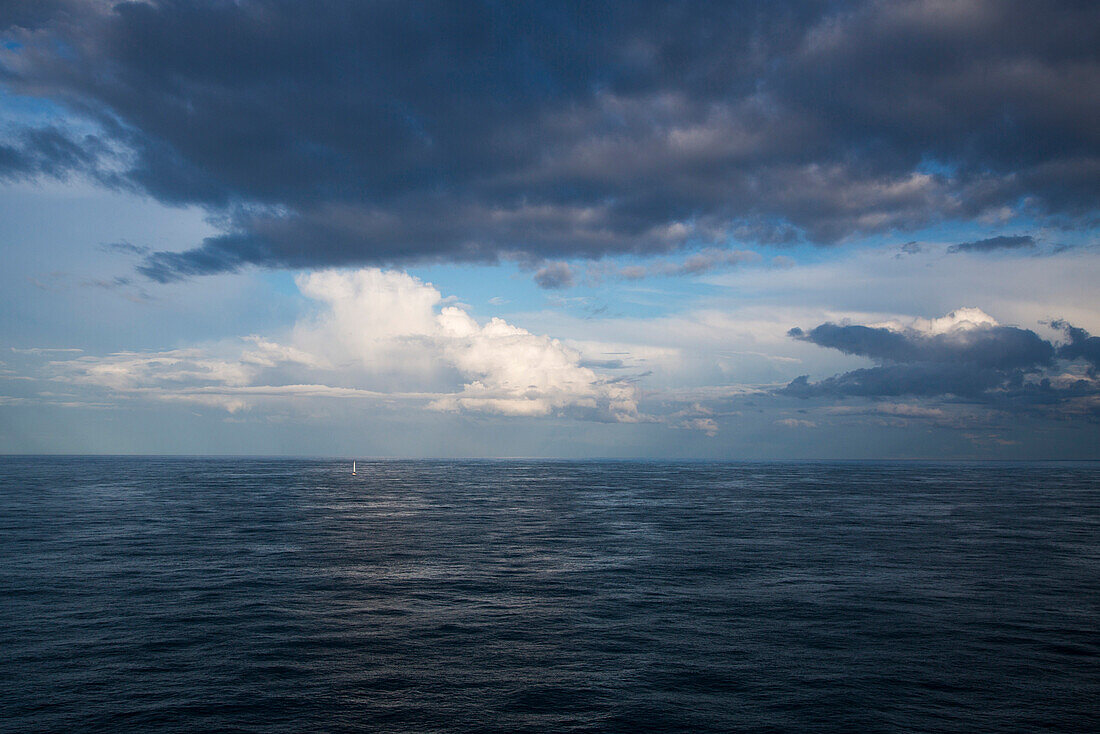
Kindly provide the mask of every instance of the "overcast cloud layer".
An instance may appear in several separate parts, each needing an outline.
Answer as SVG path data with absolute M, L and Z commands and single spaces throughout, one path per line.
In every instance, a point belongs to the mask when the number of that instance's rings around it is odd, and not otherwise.
M 685 245 L 809 242 L 824 245 L 869 234 L 918 228 L 941 220 L 1003 222 L 1022 216 L 1045 225 L 1094 225 L 1100 163 L 1100 4 L 983 0 L 893 2 L 545 3 L 324 2 L 163 0 L 116 4 L 90 0 L 0 1 L 0 82 L 14 93 L 48 99 L 70 111 L 66 123 L 10 127 L 0 145 L 0 176 L 12 179 L 81 173 L 109 186 L 146 192 L 163 202 L 202 205 L 215 217 L 221 232 L 183 252 L 150 252 L 139 267 L 156 281 L 257 265 L 293 268 L 521 257 L 524 261 L 666 251 Z M 1027 246 L 1010 230 L 1006 239 L 967 243 L 963 251 Z M 571 282 L 567 269 L 542 270 L 540 285 L 554 288 Z

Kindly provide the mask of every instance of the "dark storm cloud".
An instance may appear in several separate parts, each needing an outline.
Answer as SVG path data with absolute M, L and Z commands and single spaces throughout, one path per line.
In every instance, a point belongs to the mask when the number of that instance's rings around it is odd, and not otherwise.
M 15 27 L 26 29 L 34 29 L 41 26 L 76 4 L 70 0 L 0 0 L 0 31 Z
M 86 135 L 81 138 L 74 138 L 53 127 L 21 131 L 11 145 L 0 144 L 0 179 L 12 179 L 40 175 L 63 178 L 71 172 L 89 173 L 103 181 L 107 178 L 106 174 L 101 175 L 96 169 L 97 160 L 108 152 L 97 136 Z
M 946 251 L 950 254 L 962 252 L 976 252 L 980 253 L 993 251 L 1010 249 L 1031 248 L 1035 246 L 1035 239 L 1029 235 L 1018 235 L 1016 236 L 998 236 L 970 242 L 960 243 L 949 247 Z
M 160 280 L 254 265 L 289 267 L 434 260 L 493 260 L 502 254 L 541 258 L 660 252 L 709 242 L 818 243 L 1021 207 L 1039 220 L 1069 221 L 1094 215 L 1100 165 L 1100 5 L 982 0 L 942 2 L 489 3 L 160 0 L 146 3 L 8 2 L 0 10 L 9 43 L 0 63 L 0 80 L 13 91 L 55 99 L 99 126 L 101 136 L 130 154 L 104 180 L 140 188 L 164 202 L 204 205 L 224 223 L 224 233 L 185 253 L 152 253 L 143 270 Z M 9 146 L 0 150 L 6 175 L 55 175 L 65 168 L 40 145 Z M 104 157 L 93 145 L 84 156 Z
M 825 323 L 806 333 L 796 327 L 789 332 L 789 336 L 848 354 L 868 357 L 875 360 L 899 363 L 920 363 L 953 364 L 1000 370 L 1031 369 L 1050 364 L 1054 354 L 1054 347 L 1032 331 L 1008 326 L 985 326 L 929 335 L 915 331 L 897 331 L 885 328 Z
M 1062 345 L 1058 350 L 1058 355 L 1065 359 L 1080 359 L 1086 361 L 1090 366 L 1090 374 L 1095 377 L 1100 369 L 1100 337 L 1092 336 L 1084 329 L 1074 327 L 1067 323 L 1059 320 L 1052 323 L 1053 327 L 1063 330 L 1069 339 L 1068 343 Z
M 885 397 L 954 395 L 975 398 L 1005 382 L 1005 375 L 996 370 L 976 369 L 961 365 L 926 363 L 911 364 L 896 364 L 856 370 L 813 383 L 809 382 L 808 376 L 800 376 L 778 392 L 784 395 L 801 398 L 831 396 Z
M 831 397 L 858 397 L 875 398 L 909 396 L 926 397 L 954 396 L 968 401 L 985 403 L 1006 410 L 1029 409 L 1038 406 L 1059 406 L 1063 409 L 1080 407 L 1078 401 L 1100 395 L 1100 386 L 1094 380 L 1064 380 L 1056 386 L 1048 376 L 1059 369 L 1058 360 L 1082 360 L 1090 365 L 1090 375 L 1095 378 L 1100 352 L 1100 339 L 1058 320 L 1053 325 L 1066 333 L 1070 341 L 1057 347 L 1028 329 L 995 325 L 981 325 L 933 335 L 913 329 L 897 330 L 857 325 L 823 324 L 807 332 L 795 327 L 788 336 L 848 354 L 866 357 L 878 363 L 875 367 L 859 369 L 814 382 L 801 375 L 777 393 L 798 398 Z M 1095 414 L 1100 405 L 1088 402 L 1087 414 Z

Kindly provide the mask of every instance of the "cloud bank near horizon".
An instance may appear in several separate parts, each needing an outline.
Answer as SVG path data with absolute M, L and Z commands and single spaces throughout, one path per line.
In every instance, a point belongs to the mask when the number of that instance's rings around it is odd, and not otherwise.
M 481 323 L 431 285 L 406 273 L 373 269 L 313 272 L 298 275 L 297 286 L 312 304 L 286 332 L 163 351 L 122 352 L 99 356 L 78 349 L 16 352 L 46 361 L 38 374 L 11 371 L 11 379 L 49 379 L 55 386 L 15 402 L 103 408 L 139 400 L 213 408 L 231 415 L 309 415 L 327 400 L 371 405 L 370 412 L 396 410 L 490 416 L 529 421 L 549 418 L 623 424 L 656 424 L 714 437 L 761 412 L 777 430 L 809 431 L 879 422 L 894 426 L 932 425 L 958 430 L 1000 431 L 1017 416 L 1059 421 L 1100 422 L 1099 338 L 1060 320 L 1048 325 L 1064 336 L 1052 342 L 1029 329 L 1003 325 L 979 308 L 960 308 L 940 318 L 897 318 L 864 324 L 826 322 L 810 330 L 789 329 L 793 341 L 875 363 L 811 382 L 808 374 L 779 383 L 710 382 L 724 376 L 728 360 L 768 362 L 770 374 L 798 375 L 804 358 L 724 350 L 714 354 L 721 376 L 694 357 L 703 347 L 699 342 L 759 344 L 775 322 L 712 322 L 692 335 L 685 325 L 706 319 L 701 313 L 666 329 L 611 318 L 607 325 L 627 340 L 635 328 L 679 341 L 563 343 L 495 317 Z
M 289 333 L 278 339 L 253 334 L 236 343 L 191 347 L 159 352 L 126 352 L 104 356 L 84 355 L 50 361 L 50 369 L 59 381 L 106 390 L 116 398 L 139 398 L 214 406 L 235 413 L 266 401 L 329 397 L 381 401 L 405 401 L 430 410 L 523 417 L 558 416 L 606 422 L 638 422 L 650 419 L 638 412 L 634 386 L 626 377 L 602 375 L 585 363 L 579 351 L 496 318 L 481 324 L 460 307 L 446 304 L 439 290 L 403 272 L 364 269 L 356 271 L 322 271 L 302 274 L 295 280 L 301 292 L 320 306 L 316 314 L 300 319 Z
M 1013 413 L 1042 412 L 1057 418 L 1082 417 L 1093 422 L 1100 420 L 1100 382 L 1096 378 L 1099 338 L 1059 320 L 1052 324 L 1069 338 L 1058 346 L 1030 330 L 1001 325 L 978 308 L 962 308 L 938 319 L 865 325 L 824 323 L 807 332 L 795 327 L 788 333 L 791 338 L 873 360 L 876 367 L 857 369 L 812 383 L 804 374 L 776 392 L 795 398 L 865 399 L 927 398 L 982 405 Z

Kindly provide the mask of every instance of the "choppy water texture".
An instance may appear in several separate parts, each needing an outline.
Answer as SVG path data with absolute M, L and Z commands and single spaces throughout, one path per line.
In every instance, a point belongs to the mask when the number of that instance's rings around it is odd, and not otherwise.
M 10 731 L 489 732 L 552 731 L 1084 731 L 1100 727 L 1100 469 L 1086 465 L 876 465 L 493 462 L 361 462 L 355 478 L 344 461 L 6 458 L 0 462 L 0 726 Z

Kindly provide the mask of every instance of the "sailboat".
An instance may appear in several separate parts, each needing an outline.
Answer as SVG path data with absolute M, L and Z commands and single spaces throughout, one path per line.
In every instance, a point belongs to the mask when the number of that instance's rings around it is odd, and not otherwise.
M 354 476 L 356 475 L 356 464 L 354 460 L 351 474 Z

